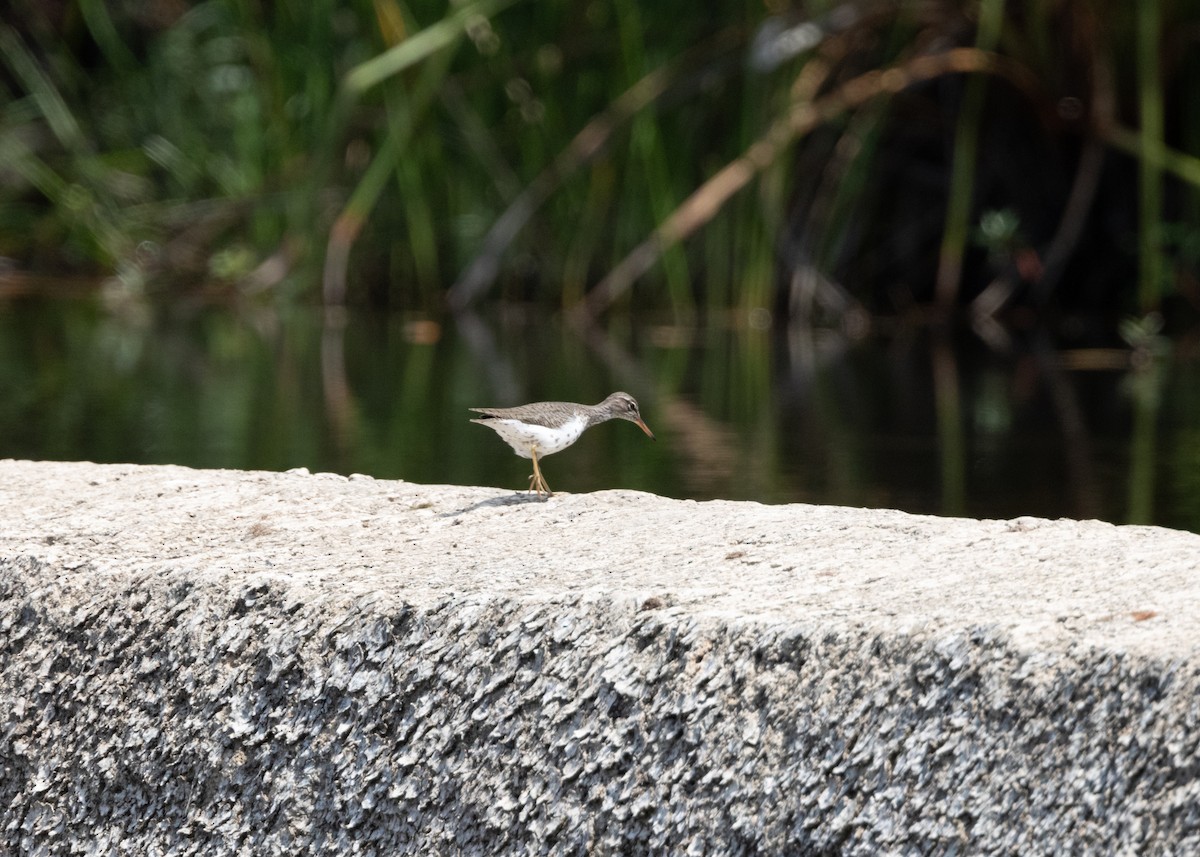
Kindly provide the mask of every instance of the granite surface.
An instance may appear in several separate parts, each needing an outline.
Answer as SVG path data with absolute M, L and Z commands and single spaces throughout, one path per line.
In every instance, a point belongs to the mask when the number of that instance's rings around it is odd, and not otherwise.
M 845 508 L 678 501 L 634 492 L 558 495 L 546 501 L 492 489 L 418 485 L 356 477 L 0 461 L 0 854 L 569 854 L 1200 853 L 1200 535 L 1079 521 L 974 521 Z

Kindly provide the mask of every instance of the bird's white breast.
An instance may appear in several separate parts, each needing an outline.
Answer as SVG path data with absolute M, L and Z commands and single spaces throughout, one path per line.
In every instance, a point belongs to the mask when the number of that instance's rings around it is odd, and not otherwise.
M 531 458 L 534 450 L 540 456 L 547 455 L 563 450 L 575 442 L 580 437 L 587 425 L 586 420 L 582 415 L 575 415 L 559 428 L 551 428 L 527 424 L 511 419 L 489 419 L 484 424 L 492 428 L 522 457 Z

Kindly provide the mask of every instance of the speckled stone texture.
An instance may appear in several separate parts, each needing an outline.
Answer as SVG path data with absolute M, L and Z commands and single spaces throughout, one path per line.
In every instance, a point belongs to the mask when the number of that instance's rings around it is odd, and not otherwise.
M 622 491 L 530 501 L 503 491 L 314 476 L 0 461 L 0 853 L 160 855 L 603 853 L 720 854 L 1045 853 L 1200 854 L 1199 537 L 1183 533 L 1082 522 L 948 520 L 882 511 L 675 501 Z

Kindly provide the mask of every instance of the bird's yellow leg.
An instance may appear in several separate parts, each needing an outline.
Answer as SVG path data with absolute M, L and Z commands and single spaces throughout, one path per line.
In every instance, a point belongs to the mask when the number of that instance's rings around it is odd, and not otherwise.
M 540 495 L 544 491 L 548 497 L 553 496 L 553 494 L 541 473 L 538 463 L 536 449 L 531 448 L 531 457 L 533 464 L 534 473 L 530 478 L 530 490 L 534 490 Z

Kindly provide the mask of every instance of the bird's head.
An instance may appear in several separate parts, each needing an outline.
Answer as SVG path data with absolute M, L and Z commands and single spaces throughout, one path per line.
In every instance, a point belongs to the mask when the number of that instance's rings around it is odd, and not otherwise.
M 657 439 L 642 419 L 638 404 L 632 396 L 623 392 L 617 392 L 610 395 L 600 406 L 609 412 L 613 417 L 628 420 L 638 425 L 652 440 Z

